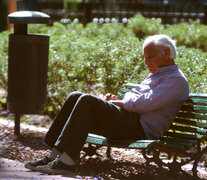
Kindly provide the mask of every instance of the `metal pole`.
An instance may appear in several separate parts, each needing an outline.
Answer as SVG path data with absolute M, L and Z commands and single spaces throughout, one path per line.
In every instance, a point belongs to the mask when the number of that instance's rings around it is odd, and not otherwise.
M 92 6 L 93 4 L 88 0 L 86 0 L 85 3 L 85 12 L 86 22 L 84 22 L 84 26 L 85 25 L 90 22 L 92 21 Z
M 23 0 L 16 0 L 17 2 L 17 11 L 21 11 L 25 9 L 24 2 Z
M 207 3 L 205 3 L 204 6 L 204 17 L 203 24 L 207 24 Z
M 14 131 L 15 135 L 20 135 L 20 114 L 19 113 L 15 113 L 15 122 Z

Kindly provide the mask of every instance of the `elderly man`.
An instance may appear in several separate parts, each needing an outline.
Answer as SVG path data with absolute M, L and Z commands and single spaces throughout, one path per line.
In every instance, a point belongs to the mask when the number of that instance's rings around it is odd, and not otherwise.
M 123 100 L 119 100 L 116 95 L 107 94 L 104 99 L 88 94 L 84 94 L 80 92 L 74 92 L 69 95 L 65 103 L 45 137 L 45 141 L 52 149 L 50 155 L 36 162 L 30 162 L 25 165 L 26 168 L 37 171 L 50 174 L 58 174 L 73 169 L 73 166 L 79 157 L 82 148 L 89 132 L 101 135 L 111 139 L 129 140 L 148 139 L 158 139 L 172 123 L 182 104 L 187 98 L 189 93 L 188 84 L 186 79 L 173 60 L 176 58 L 176 49 L 175 42 L 166 35 L 155 35 L 147 38 L 144 42 L 143 46 L 145 63 L 150 73 L 147 78 L 124 96 Z

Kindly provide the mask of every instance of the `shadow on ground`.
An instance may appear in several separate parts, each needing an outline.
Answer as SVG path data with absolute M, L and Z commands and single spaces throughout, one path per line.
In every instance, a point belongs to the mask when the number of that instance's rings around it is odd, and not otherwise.
M 75 173 L 76 178 L 85 179 L 120 179 L 149 180 L 194 180 L 191 174 L 184 173 L 171 172 L 167 169 L 161 168 L 160 170 L 157 166 L 153 165 L 146 166 L 145 161 L 141 158 L 136 158 L 135 154 L 133 154 L 134 159 L 132 160 L 128 159 L 124 151 L 117 155 L 120 156 L 124 155 L 122 159 L 117 160 L 113 159 L 107 159 L 105 154 L 107 148 L 99 150 L 103 156 L 97 156 L 95 155 L 90 157 L 86 156 L 86 157 L 79 160 Z M 24 163 L 29 161 L 33 161 L 42 157 L 49 153 L 49 147 L 44 144 L 43 141 L 45 133 L 33 132 L 28 129 L 22 131 L 20 136 L 17 137 L 13 135 L 13 129 L 11 128 L 0 126 L 0 132 L 1 136 L 0 139 L 3 143 L 3 146 L 6 147 L 4 157 L 10 159 Z M 70 176 L 64 175 L 62 177 L 71 177 L 71 173 Z M 202 178 L 196 178 L 198 180 Z
M 91 158 L 87 160 L 81 160 L 81 161 L 77 168 L 77 174 L 83 178 L 88 176 L 96 178 L 105 179 L 122 179 L 143 180 L 149 180 L 147 179 L 154 180 L 195 180 L 190 174 L 182 172 L 183 173 L 176 173 L 171 172 L 167 169 L 155 167 L 157 166 L 153 165 L 146 166 L 145 162 L 141 164 L 137 163 L 133 163 L 125 161 L 126 162 L 114 160 L 104 160 L 104 161 L 97 158 Z M 196 180 L 198 180 L 202 178 L 200 178 L 196 178 Z

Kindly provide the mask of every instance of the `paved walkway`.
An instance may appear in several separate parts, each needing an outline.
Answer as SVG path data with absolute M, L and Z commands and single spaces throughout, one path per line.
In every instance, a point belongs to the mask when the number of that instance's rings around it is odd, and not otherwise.
M 69 179 L 74 180 L 78 178 L 74 178 L 75 176 L 75 174 L 60 175 L 45 175 L 38 172 L 34 172 L 29 170 L 25 168 L 23 163 L 7 159 L 3 158 L 1 158 L 0 161 L 0 180 L 14 180 L 18 179 L 23 180 L 61 180 L 59 179 L 64 180 Z
M 62 180 L 69 179 L 73 180 L 78 179 L 74 177 L 78 175 L 72 174 L 71 173 L 63 176 L 61 175 L 45 175 L 38 172 L 34 172 L 29 170 L 29 169 L 24 168 L 24 164 L 18 161 L 14 161 L 12 160 L 0 157 L 0 180 L 17 180 L 15 179 L 24 180 Z M 21 128 L 28 128 L 31 130 L 33 130 L 41 132 L 45 132 L 49 129 L 45 128 L 38 128 L 34 126 L 30 126 L 21 124 Z M 14 125 L 14 123 L 10 121 L 8 121 L 2 120 L 0 117 L 0 125 L 2 124 L 13 127 Z

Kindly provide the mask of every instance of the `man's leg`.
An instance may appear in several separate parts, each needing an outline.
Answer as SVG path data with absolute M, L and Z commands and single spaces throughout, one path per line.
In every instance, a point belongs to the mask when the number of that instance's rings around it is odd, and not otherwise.
M 49 130 L 46 135 L 44 140 L 46 144 L 47 144 L 51 147 L 53 147 L 63 128 L 65 124 L 77 101 L 80 96 L 84 94 L 80 92 L 73 92 L 71 93 L 70 93 L 65 102 L 63 106 L 58 114 Z
M 96 97 L 92 95 L 81 95 L 78 99 L 63 128 L 63 129 L 54 146 L 63 151 L 63 154 L 57 159 L 46 165 L 36 167 L 36 170 L 41 172 L 51 174 L 56 173 L 58 174 L 73 169 L 73 162 L 79 158 L 80 152 L 88 134 L 89 133 L 96 133 L 107 137 L 113 139 L 129 139 L 133 140 L 138 139 L 145 139 L 146 137 L 140 123 L 138 114 L 128 112 L 106 101 Z M 72 162 L 63 162 L 68 160 Z
M 142 139 L 146 137 L 139 121 L 138 113 L 131 113 L 124 110 L 110 103 L 92 95 L 81 95 L 78 100 L 67 121 L 60 135 L 55 144 L 55 146 L 62 150 L 66 153 L 74 160 L 78 159 L 80 154 L 79 154 L 82 148 L 89 133 L 96 133 L 107 137 L 113 139 Z
M 62 108 L 57 116 L 54 121 L 52 125 L 47 133 L 45 138 L 45 142 L 50 146 L 52 147 L 52 149 L 51 153 L 47 156 L 37 161 L 33 162 L 29 162 L 25 164 L 25 167 L 32 170 L 36 170 L 36 167 L 42 165 L 46 165 L 57 157 L 57 155 L 61 155 L 62 153 L 60 150 L 55 147 L 54 148 L 54 143 L 55 143 L 63 128 L 77 100 L 83 93 L 77 92 L 73 92 L 71 93 L 70 93 Z

